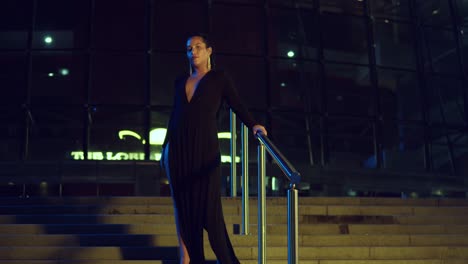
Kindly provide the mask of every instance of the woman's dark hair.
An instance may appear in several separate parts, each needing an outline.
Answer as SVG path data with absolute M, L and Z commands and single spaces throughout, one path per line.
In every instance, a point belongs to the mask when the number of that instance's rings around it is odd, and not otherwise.
M 207 34 L 201 33 L 195 33 L 188 36 L 187 40 L 192 38 L 194 37 L 198 37 L 202 38 L 202 39 L 205 44 L 207 48 L 213 48 L 213 46 Z M 214 69 L 215 67 L 215 62 L 213 52 L 210 56 L 211 64 L 211 68 Z

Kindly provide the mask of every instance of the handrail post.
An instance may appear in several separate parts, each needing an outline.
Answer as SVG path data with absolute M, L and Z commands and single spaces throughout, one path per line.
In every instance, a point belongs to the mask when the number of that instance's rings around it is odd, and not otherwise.
M 249 131 L 247 127 L 243 123 L 241 126 L 242 152 L 241 150 L 242 156 L 242 220 L 241 235 L 248 235 L 249 233 L 249 175 L 249 168 L 248 145 L 248 135 Z
M 230 109 L 230 126 L 231 138 L 230 142 L 231 168 L 230 187 L 231 185 L 231 197 L 236 197 L 237 195 L 237 183 L 236 152 L 237 152 L 236 147 L 236 139 L 237 141 L 236 132 L 236 114 L 232 111 L 234 110 Z
M 266 175 L 265 152 L 265 147 L 263 144 L 259 144 L 258 149 L 258 223 L 257 227 L 258 239 L 258 264 L 265 264 L 266 262 L 266 206 L 265 179 Z
M 298 240 L 298 191 L 295 187 L 295 184 L 290 184 L 290 188 L 289 188 L 287 193 L 288 201 L 288 220 L 287 218 L 288 226 L 288 264 L 298 264 L 299 262 L 298 245 L 299 247 Z

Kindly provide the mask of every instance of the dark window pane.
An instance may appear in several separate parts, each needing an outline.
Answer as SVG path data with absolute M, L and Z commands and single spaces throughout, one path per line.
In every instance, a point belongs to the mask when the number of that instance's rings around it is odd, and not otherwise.
M 217 3 L 238 4 L 260 4 L 264 3 L 264 0 L 212 0 L 213 3 Z
M 317 77 L 317 73 L 316 64 L 309 62 L 301 62 L 294 60 L 276 60 L 271 63 L 270 86 L 270 102 L 273 107 L 285 108 L 306 111 L 310 109 L 315 112 L 318 112 L 321 99 L 320 90 L 316 83 Z
M 224 53 L 259 55 L 263 55 L 265 32 L 263 9 L 249 6 L 230 6 L 217 4 L 212 6 L 212 23 L 213 29 L 212 38 L 214 41 L 214 52 Z M 242 14 L 242 19 L 239 19 L 239 14 Z
M 460 31 L 462 31 L 460 36 L 462 43 L 462 49 L 463 47 L 462 54 L 462 58 L 464 66 L 465 73 L 463 74 L 468 74 L 468 52 L 466 52 L 468 49 L 468 28 L 465 28 Z
M 463 89 L 461 81 L 458 79 L 446 78 L 438 76 L 427 76 L 428 102 L 428 112 L 429 119 L 432 123 L 445 124 L 452 124 L 465 125 L 465 116 L 463 102 Z
M 421 20 L 424 25 L 428 25 L 447 28 L 452 27 L 452 21 L 451 14 L 449 6 L 449 1 L 431 0 L 416 0 L 415 3 L 417 13 Z
M 47 104 L 83 104 L 85 101 L 86 82 L 85 57 L 82 55 L 43 54 L 45 55 L 33 55 L 33 69 L 32 84 L 31 99 L 32 103 L 44 105 Z
M 271 129 L 273 135 L 272 140 L 276 143 L 274 143 L 283 154 L 294 164 L 309 164 L 312 157 L 312 149 L 307 143 L 307 132 L 306 126 L 308 121 L 306 116 L 301 112 L 291 112 L 289 113 L 276 113 L 272 114 Z
M 458 26 L 459 25 L 464 26 L 468 26 L 468 1 L 464 0 L 455 0 L 455 6 L 457 10 L 456 12 L 458 16 L 457 19 Z
M 5 161 L 20 160 L 20 152 L 24 136 L 24 132 L 22 124 L 24 123 L 24 113 L 21 109 L 19 105 L 15 106 L 10 106 L 2 105 L 0 108 L 0 160 Z
M 145 1 L 117 0 L 109 1 L 101 0 L 95 2 L 94 27 L 93 38 L 96 48 L 114 50 L 127 50 L 146 49 L 145 37 L 146 21 Z
M 27 60 L 25 55 L 2 55 L 0 58 L 0 86 L 4 95 L 0 97 L 1 104 L 15 105 L 19 105 L 25 101 L 26 91 L 26 80 Z
M 269 40 L 268 42 L 270 55 L 275 56 L 286 57 L 315 58 L 316 54 L 318 30 L 315 21 L 315 16 L 312 10 L 307 10 L 303 9 L 299 10 L 291 9 L 271 9 L 271 17 L 269 34 Z
M 265 69 L 264 60 L 259 58 L 232 56 L 225 56 L 217 55 L 217 67 L 226 70 L 228 74 L 232 79 L 243 101 L 249 108 L 262 109 L 266 107 L 267 96 L 265 78 Z
M 383 125 L 383 157 L 384 167 L 390 169 L 402 170 L 407 172 L 424 171 L 424 131 L 422 126 L 402 124 L 402 123 L 385 122 Z
M 122 107 L 109 108 L 103 107 L 97 107 L 93 109 L 92 118 L 93 122 L 91 128 L 90 143 L 88 156 L 95 160 L 144 160 L 144 132 L 143 112 Z
M 323 35 L 324 54 L 326 60 L 360 63 L 369 63 L 367 44 L 367 36 L 364 18 L 349 17 L 336 15 L 322 15 L 321 24 Z
M 373 16 L 378 17 L 392 18 L 396 19 L 405 20 L 409 19 L 409 0 L 387 1 L 389 0 L 372 0 L 374 1 L 369 1 L 370 3 Z
M 279 7 L 283 7 L 281 6 L 288 7 L 294 7 L 311 9 L 313 8 L 315 4 L 315 0 L 269 0 L 270 6 Z
M 42 49 L 67 49 L 88 47 L 89 41 L 89 27 L 90 5 L 90 0 L 84 0 L 64 1 L 56 0 L 42 0 L 37 2 L 37 17 L 33 41 L 33 48 Z
M 349 14 L 362 15 L 364 12 L 364 1 L 360 1 L 340 0 L 336 0 L 332 1 L 328 0 L 320 0 L 320 8 L 321 12 L 340 13 Z
M 326 70 L 326 81 L 328 110 L 331 113 L 358 115 L 369 116 L 375 113 L 374 93 L 370 86 L 369 73 L 369 67 L 332 64 L 327 64 L 325 68 Z
M 415 62 L 414 41 L 411 29 L 410 24 L 399 23 L 378 19 L 375 24 L 376 63 L 379 65 L 401 68 L 415 69 Z
M 189 74 L 189 63 L 185 54 L 185 53 L 176 54 L 166 53 L 157 53 L 152 56 L 152 66 L 153 70 L 151 72 L 151 103 L 154 105 L 161 105 L 172 106 L 174 93 L 174 82 L 177 77 Z
M 168 2 L 159 1 L 155 6 L 153 28 L 154 26 L 152 38 L 153 47 L 159 50 L 176 51 L 184 51 L 185 53 L 187 38 L 192 34 L 201 33 L 205 33 L 207 30 L 206 26 L 209 18 L 206 15 L 206 9 L 204 4 L 185 2 Z M 195 28 L 202 32 L 193 31 Z
M 383 69 L 378 69 L 378 78 L 381 100 L 383 114 L 385 118 L 404 120 L 422 120 L 421 105 L 421 93 L 417 76 L 415 72 L 391 70 Z
M 445 30 L 441 30 L 433 28 L 424 28 L 424 38 L 425 54 L 428 60 L 425 65 L 426 70 L 431 71 L 458 75 L 461 73 L 458 61 L 458 56 L 456 47 L 456 43 L 453 31 Z
M 466 156 L 464 155 L 466 152 L 466 133 L 461 130 L 458 131 L 450 129 L 446 127 L 431 127 L 430 144 L 430 152 L 432 165 L 434 171 L 444 173 L 454 173 L 453 165 L 457 166 L 466 167 Z M 453 160 L 455 164 L 451 164 Z
M 91 98 L 91 103 L 118 104 L 144 104 L 145 78 L 145 65 L 146 55 L 131 55 L 119 54 L 115 55 L 107 54 L 96 54 L 93 58 L 93 71 L 91 74 L 92 81 Z
M 34 160 L 56 160 L 73 159 L 73 153 L 77 151 L 82 151 L 83 147 L 83 108 L 72 108 L 50 107 L 44 108 L 33 108 L 31 112 L 33 123 L 30 133 L 29 148 L 29 159 Z
M 7 1 L 2 1 L 0 11 L 0 49 L 24 49 L 28 47 L 28 33 L 31 27 L 32 11 L 32 6 L 33 0 L 5 0 Z
M 373 133 L 373 126 L 371 122 L 367 120 L 339 118 L 330 118 L 327 123 L 328 125 L 328 144 L 330 155 L 330 165 L 345 168 L 374 168 L 375 166 L 374 144 Z

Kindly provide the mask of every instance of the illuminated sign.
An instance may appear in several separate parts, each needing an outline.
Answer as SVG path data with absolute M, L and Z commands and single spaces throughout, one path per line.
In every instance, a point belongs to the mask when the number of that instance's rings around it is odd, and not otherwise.
M 109 152 L 93 151 L 89 151 L 86 156 L 88 160 L 111 160 L 115 161 L 128 160 L 144 160 L 145 156 L 143 152 Z M 167 132 L 165 128 L 157 128 L 150 131 L 150 145 L 157 145 L 161 146 L 163 143 Z M 122 130 L 118 132 L 118 137 L 122 140 L 126 137 L 133 137 L 145 144 L 147 142 L 139 134 L 133 131 L 129 130 Z M 73 160 L 85 160 L 85 153 L 82 151 L 72 151 L 70 154 Z M 221 132 L 217 134 L 219 139 L 230 139 L 231 137 L 230 132 Z M 231 163 L 231 156 L 227 155 L 221 155 L 221 163 Z M 153 152 L 152 155 L 155 155 L 149 160 L 160 160 L 161 156 L 161 152 Z M 235 161 L 236 163 L 240 163 L 240 157 L 236 156 Z

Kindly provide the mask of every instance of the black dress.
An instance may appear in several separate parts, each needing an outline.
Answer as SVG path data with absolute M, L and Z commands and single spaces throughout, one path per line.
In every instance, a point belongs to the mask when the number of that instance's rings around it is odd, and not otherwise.
M 187 248 L 191 264 L 200 264 L 205 263 L 203 240 L 203 229 L 207 230 L 211 246 L 219 262 L 223 264 L 240 263 L 236 257 L 227 233 L 222 210 L 220 189 L 221 185 L 220 154 L 217 132 L 217 113 L 224 100 L 250 129 L 256 122 L 243 105 L 229 77 L 222 71 L 211 70 L 200 80 L 189 103 L 186 95 L 185 87 L 188 76 L 177 79 L 175 83 L 175 95 L 173 108 L 164 145 L 168 145 L 165 157 L 169 177 L 177 224 L 182 238 Z

